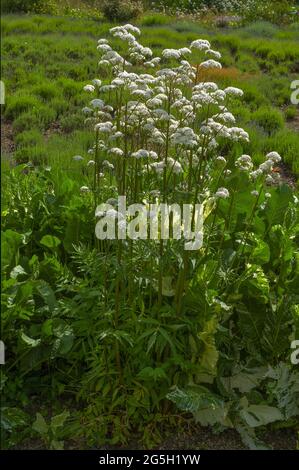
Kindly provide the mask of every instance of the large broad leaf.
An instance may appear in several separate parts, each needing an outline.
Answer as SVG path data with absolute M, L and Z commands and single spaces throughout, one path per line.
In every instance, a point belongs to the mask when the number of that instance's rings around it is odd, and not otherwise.
M 244 444 L 251 450 L 270 450 L 270 448 L 263 442 L 256 437 L 254 428 L 250 428 L 247 426 L 243 424 L 238 424 L 237 423 L 236 428 L 239 433 Z
M 17 252 L 23 241 L 23 235 L 9 229 L 1 234 L 1 265 L 3 269 L 6 266 L 10 266 Z
M 62 427 L 70 415 L 71 414 L 67 411 L 63 411 L 62 413 L 55 416 L 51 418 L 51 425 L 50 425 L 53 432 L 55 434 L 57 428 Z
M 294 241 L 290 238 L 290 234 L 280 225 L 274 225 L 269 233 L 270 246 L 271 252 L 271 261 L 274 267 L 279 266 L 279 269 L 282 269 L 283 263 L 286 267 L 286 262 L 290 261 L 295 255 L 295 250 Z
M 74 334 L 72 329 L 70 325 L 66 324 L 65 320 L 58 319 L 54 319 L 52 323 L 52 328 L 53 334 L 56 338 L 51 352 L 51 358 L 62 356 L 68 353 L 71 349 L 73 345 L 74 339 Z
M 284 414 L 286 419 L 299 415 L 299 372 L 294 371 L 290 369 L 289 364 L 281 363 L 274 368 L 269 368 L 267 375 L 268 378 L 272 379 L 271 390 L 272 394 L 275 396 L 279 408 Z
M 230 377 L 222 377 L 221 380 L 227 390 L 234 389 L 238 389 L 242 393 L 247 393 L 258 386 L 261 381 L 265 377 L 267 370 L 267 366 L 258 368 L 246 371 L 242 371 L 233 375 Z
M 249 294 L 253 297 L 258 296 L 259 300 L 268 303 L 268 297 L 270 289 L 269 286 L 269 282 L 264 272 L 261 267 L 254 265 L 248 267 L 252 273 L 251 279 L 248 279 L 247 286 Z
M 32 298 L 32 294 L 34 289 L 34 282 L 28 281 L 27 281 L 23 283 L 19 283 L 17 286 L 17 290 L 15 298 L 15 304 L 23 304 L 27 303 L 28 300 Z
M 203 331 L 198 335 L 203 344 L 203 350 L 200 361 L 200 366 L 203 374 L 207 374 L 211 376 L 215 376 L 217 371 L 217 365 L 219 354 L 216 347 L 215 342 L 215 334 L 217 330 L 218 322 L 217 317 L 215 316 L 205 323 Z
M 176 386 L 167 396 L 168 399 L 176 404 L 179 409 L 190 412 L 194 415 L 195 420 L 201 423 L 203 426 L 216 424 L 216 423 L 229 425 L 230 423 L 227 419 L 228 407 L 222 399 L 208 390 L 207 388 L 199 386 L 195 386 L 184 389 L 180 389 Z
M 254 263 L 260 264 L 262 265 L 269 262 L 270 256 L 270 250 L 268 244 L 263 241 L 264 240 L 259 239 L 258 241 L 257 239 L 257 244 L 252 253 L 251 258 L 252 259 Z
M 36 413 L 36 419 L 33 424 L 32 426 L 33 430 L 34 430 L 40 434 L 45 435 L 43 434 L 47 434 L 48 430 L 48 426 L 45 420 L 41 414 L 40 413 Z
M 55 294 L 51 287 L 50 288 L 49 284 L 43 281 L 39 281 L 36 285 L 36 289 L 39 294 L 43 299 L 44 301 L 48 306 L 51 311 L 53 311 L 57 304 Z
M 252 355 L 255 356 L 260 353 L 262 338 L 264 332 L 265 320 L 265 316 L 262 310 L 260 305 L 251 298 L 250 304 L 239 304 L 236 309 L 238 316 L 237 322 L 243 337 L 243 346 L 247 348 Z
M 65 231 L 65 236 L 63 241 L 63 245 L 66 251 L 70 252 L 71 253 L 74 249 L 74 245 L 78 243 L 80 239 L 79 237 L 82 224 L 84 226 L 84 222 L 80 216 L 80 213 L 78 214 L 71 213 L 67 221 Z
M 27 421 L 27 416 L 22 410 L 18 408 L 8 407 L 1 407 L 1 413 L 0 411 L 1 421 L 1 428 L 7 431 L 11 431 L 14 429 L 22 427 L 26 425 Z
M 269 423 L 283 419 L 282 415 L 278 408 L 266 405 L 251 405 L 246 408 L 240 411 L 240 415 L 249 427 L 256 427 L 269 424 Z
M 61 243 L 61 242 L 57 237 L 50 235 L 44 235 L 40 241 L 40 244 L 50 249 L 56 249 Z
M 278 186 L 275 191 L 272 192 L 271 197 L 268 202 L 266 208 L 266 217 L 268 222 L 270 226 L 277 224 L 282 224 L 289 205 L 293 198 L 293 192 L 287 184 L 283 184 L 285 185 Z
M 62 441 L 52 440 L 51 443 L 51 449 L 56 450 L 63 450 L 64 448 L 64 441 Z

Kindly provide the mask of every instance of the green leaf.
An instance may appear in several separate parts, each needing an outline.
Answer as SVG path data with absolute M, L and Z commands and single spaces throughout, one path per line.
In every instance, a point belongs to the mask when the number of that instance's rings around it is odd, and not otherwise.
M 48 433 L 48 426 L 45 420 L 41 414 L 40 413 L 36 413 L 36 419 L 34 422 L 32 426 L 33 430 L 34 430 L 40 434 L 44 435 Z
M 19 248 L 22 244 L 23 240 L 23 236 L 21 234 L 9 229 L 1 234 L 1 266 L 3 267 L 10 266 L 14 259 L 17 253 Z
M 266 425 L 272 422 L 281 420 L 284 418 L 278 408 L 266 405 L 251 405 L 246 408 L 240 411 L 240 415 L 244 420 L 247 424 L 249 426 L 254 428 L 259 426 Z
M 56 298 L 54 292 L 51 287 L 47 283 L 43 281 L 39 281 L 36 286 L 36 290 L 40 295 L 48 306 L 51 311 L 55 309 L 57 302 L 56 303 Z
M 215 316 L 205 323 L 203 331 L 199 335 L 200 340 L 204 343 L 204 348 L 203 352 L 201 356 L 200 365 L 203 370 L 203 372 L 212 376 L 216 376 L 218 358 L 219 356 L 215 343 L 215 334 L 217 330 L 218 322 L 217 317 Z
M 252 253 L 252 258 L 254 262 L 254 263 L 261 264 L 261 265 L 269 262 L 270 258 L 270 250 L 268 244 L 264 242 L 265 241 L 259 239 L 258 241 L 257 239 L 257 245 L 254 249 Z
M 29 337 L 23 332 L 22 331 L 20 336 L 22 340 L 26 345 L 32 347 L 30 348 L 34 348 L 36 347 L 41 343 L 41 339 L 38 339 L 36 340 Z
M 255 430 L 253 428 L 249 428 L 249 427 L 242 424 L 237 424 L 236 428 L 239 433 L 244 444 L 251 450 L 270 450 L 270 448 L 264 443 L 260 440 L 259 440 L 255 434 Z
M 18 265 L 14 267 L 10 274 L 10 277 L 14 279 L 15 279 L 19 278 L 17 277 L 23 275 L 27 275 L 26 271 L 24 269 L 21 265 Z
M 51 336 L 53 331 L 52 329 L 53 321 L 52 319 L 49 319 L 45 321 L 42 326 L 42 334 L 46 336 Z
M 65 320 L 57 319 L 53 319 L 52 326 L 53 333 L 56 338 L 52 349 L 51 356 L 52 358 L 65 355 L 70 351 L 73 345 L 74 339 L 74 334 L 72 329 L 70 325 L 66 324 Z
M 265 376 L 267 371 L 267 367 L 261 367 L 247 372 L 243 371 L 236 374 L 230 377 L 222 377 L 221 380 L 225 387 L 228 391 L 232 388 L 236 388 L 242 393 L 248 393 L 253 389 L 258 386 L 261 381 Z
M 18 408 L 8 407 L 1 407 L 0 418 L 1 416 L 1 428 L 8 431 L 12 431 L 13 429 L 20 428 L 26 425 L 27 423 L 27 416 L 22 410 Z
M 15 299 L 15 303 L 17 304 L 21 304 L 26 302 L 32 297 L 33 289 L 34 286 L 33 282 L 28 281 L 23 283 L 18 284 L 18 287 Z
M 293 197 L 293 192 L 288 184 L 284 184 L 277 187 L 276 190 L 271 193 L 271 197 L 267 203 L 266 212 L 266 217 L 269 225 L 271 226 L 277 224 L 282 224 L 289 205 L 292 201 Z
M 64 441 L 51 440 L 51 446 L 50 444 L 51 449 L 56 450 L 63 450 L 64 448 Z
M 271 390 L 272 394 L 275 396 L 279 408 L 283 413 L 286 419 L 299 415 L 299 372 L 293 371 L 286 363 L 281 363 L 274 368 L 269 368 L 267 375 L 268 378 L 272 379 Z
M 173 287 L 173 277 L 171 276 L 163 276 L 162 281 L 162 293 L 164 296 L 171 297 L 175 295 L 175 290 Z
M 193 413 L 195 419 L 200 422 L 203 426 L 216 424 L 217 423 L 230 425 L 230 423 L 227 419 L 228 408 L 224 401 L 219 397 L 211 392 L 207 388 L 200 386 L 191 386 L 186 389 L 180 389 L 176 386 L 167 396 L 167 398 L 176 404 L 179 409 Z
M 70 415 L 71 414 L 67 411 L 65 411 L 63 412 L 53 417 L 52 417 L 50 425 L 54 435 L 57 429 L 57 428 L 62 427 Z
M 206 392 L 206 388 L 202 387 L 198 389 L 197 393 L 189 390 L 181 389 L 176 386 L 167 394 L 167 398 L 178 406 L 179 409 L 193 413 L 197 411 L 201 405 L 202 401 L 202 397 Z
M 167 379 L 167 376 L 163 368 L 159 368 L 145 367 L 147 368 L 143 368 L 139 373 L 137 377 L 145 381 L 152 381 L 158 382 L 158 381 Z
M 61 243 L 61 242 L 57 237 L 50 235 L 44 235 L 40 241 L 41 244 L 46 247 L 52 249 L 56 249 Z

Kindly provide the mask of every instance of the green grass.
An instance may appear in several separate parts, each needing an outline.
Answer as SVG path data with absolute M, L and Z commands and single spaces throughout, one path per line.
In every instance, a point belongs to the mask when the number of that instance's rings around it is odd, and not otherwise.
M 6 85 L 6 104 L 4 110 L 5 119 L 12 122 L 17 146 L 17 156 L 20 156 L 19 141 L 18 134 L 28 131 L 39 131 L 41 135 L 55 123 L 62 133 L 57 142 L 58 148 L 65 138 L 64 148 L 68 148 L 71 140 L 68 135 L 85 129 L 81 109 L 88 104 L 89 97 L 82 89 L 85 83 L 98 76 L 97 69 L 98 54 L 96 48 L 97 39 L 106 35 L 111 25 L 97 20 L 65 17 L 7 15 L 2 18 L 3 45 L 2 77 Z M 248 151 L 261 155 L 268 133 L 274 139 L 282 132 L 290 138 L 293 155 L 286 149 L 287 155 L 282 155 L 294 172 L 298 172 L 299 139 L 295 131 L 285 129 L 284 115 L 281 111 L 290 106 L 290 82 L 298 78 L 299 64 L 299 28 L 295 25 L 281 28 L 265 22 L 258 22 L 242 28 L 219 29 L 209 28 L 194 21 L 180 20 L 160 14 L 146 14 L 138 21 L 143 31 L 142 41 L 158 54 L 166 47 L 180 47 L 199 37 L 209 39 L 214 47 L 222 52 L 222 62 L 226 72 L 217 76 L 217 82 L 222 86 L 232 85 L 241 87 L 245 93 L 242 108 L 234 110 L 244 126 L 264 135 L 263 138 L 249 145 Z M 26 146 L 26 158 L 38 160 L 47 147 L 47 160 L 51 159 L 52 152 L 48 150 L 49 141 Z M 295 117 L 296 111 L 292 110 L 285 116 L 290 121 Z

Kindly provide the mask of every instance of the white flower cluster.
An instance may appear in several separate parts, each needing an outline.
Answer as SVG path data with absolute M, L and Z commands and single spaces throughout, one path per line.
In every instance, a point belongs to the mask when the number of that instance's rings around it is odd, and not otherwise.
M 243 155 L 237 159 L 235 165 L 242 171 L 248 171 L 252 170 L 253 166 L 253 163 L 251 157 L 248 155 Z
M 266 176 L 266 183 L 271 184 L 273 184 L 279 181 L 280 177 L 281 176 L 277 173 L 273 173 L 274 166 L 281 161 L 281 157 L 277 152 L 273 151 L 266 155 L 266 159 L 263 163 L 259 165 L 258 169 L 251 172 L 250 175 L 253 180 L 256 180 L 263 175 Z
M 229 193 L 228 189 L 227 189 L 223 187 L 222 187 L 220 188 L 219 188 L 215 194 L 216 197 L 222 199 L 227 199 L 229 197 Z
M 230 176 L 232 169 L 224 168 L 228 165 L 226 158 L 217 155 L 218 139 L 226 139 L 233 142 L 243 141 L 248 142 L 250 137 L 245 130 L 236 126 L 236 119 L 228 109 L 230 100 L 242 97 L 244 91 L 232 86 L 221 89 L 212 81 L 199 82 L 203 69 L 222 68 L 219 61 L 221 54 L 213 49 L 209 41 L 201 38 L 191 42 L 190 46 L 178 49 L 164 49 L 160 57 L 154 57 L 151 49 L 142 45 L 135 37 L 140 35 L 140 30 L 136 27 L 128 24 L 109 29 L 114 41 L 110 43 L 107 39 L 99 39 L 97 48 L 101 57 L 98 65 L 105 68 L 105 76 L 110 77 L 103 82 L 97 78 L 84 87 L 85 91 L 95 96 L 83 110 L 88 122 L 93 124 L 97 137 L 97 142 L 89 152 L 93 156 L 88 165 L 97 167 L 97 153 L 100 152 L 101 169 L 112 171 L 116 178 L 120 178 L 124 171 L 134 170 L 136 179 L 145 174 L 152 175 L 151 170 L 158 175 L 180 175 L 180 184 L 184 184 L 182 175 L 193 174 L 187 169 L 188 165 L 195 170 L 201 166 L 202 160 L 213 160 L 216 167 L 220 167 L 224 177 Z M 240 171 L 247 171 L 253 180 L 265 174 L 270 183 L 272 169 L 280 160 L 280 156 L 275 152 L 271 152 L 257 170 L 253 171 L 253 163 L 249 155 L 241 155 L 234 164 Z M 229 197 L 229 191 L 221 186 L 215 193 L 216 198 L 225 199 Z M 126 52 L 122 55 L 116 50 L 120 40 L 124 43 Z M 208 172 L 212 165 L 203 165 L 203 171 Z M 207 180 L 206 175 L 202 174 L 200 178 Z M 194 67 L 195 59 L 199 65 Z M 106 102 L 113 103 L 113 107 Z

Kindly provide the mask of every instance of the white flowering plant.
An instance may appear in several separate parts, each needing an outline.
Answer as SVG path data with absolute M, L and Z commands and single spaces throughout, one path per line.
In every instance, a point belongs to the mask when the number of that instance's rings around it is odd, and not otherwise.
M 50 382 L 53 396 L 67 398 L 72 418 L 66 423 L 75 438 L 86 440 L 87 445 L 127 445 L 137 437 L 147 449 L 159 444 L 163 430 L 184 429 L 185 424 L 190 425 L 190 411 L 202 426 L 213 426 L 217 430 L 236 428 L 246 445 L 255 448 L 264 447 L 253 431 L 272 422 L 289 426 L 298 414 L 298 374 L 289 363 L 290 341 L 298 338 L 298 201 L 291 187 L 281 181 L 279 172 L 283 157 L 265 144 L 265 157 L 248 154 L 249 133 L 239 127 L 232 110 L 242 106 L 243 91 L 233 86 L 220 87 L 207 79 L 207 69 L 221 69 L 221 54 L 205 39 L 197 39 L 181 48 L 168 47 L 158 55 L 141 41 L 141 31 L 134 25 L 112 27 L 108 36 L 98 40 L 98 77 L 92 76 L 82 92 L 84 105 L 82 120 L 86 123 L 86 153 L 74 151 L 65 167 L 19 165 L 9 171 L 3 216 L 3 286 L 4 304 L 2 320 L 7 363 L 18 380 L 13 383 L 4 373 L 4 396 L 9 403 L 12 388 L 23 399 L 23 379 L 48 392 Z M 143 232 L 141 213 L 155 223 L 155 206 L 172 207 L 167 238 L 159 224 L 155 237 L 151 237 L 151 226 Z M 176 236 L 176 213 L 185 206 L 191 208 L 189 220 L 192 232 L 197 227 L 196 207 L 200 206 L 198 237 L 183 239 Z M 97 228 L 107 220 L 107 237 L 97 237 Z M 134 220 L 135 237 L 121 236 Z M 126 199 L 130 212 L 123 213 L 121 204 Z
M 278 292 L 287 276 L 293 276 L 291 264 L 279 275 L 279 260 L 273 272 L 270 267 L 275 251 L 276 223 L 284 238 L 294 230 L 295 217 L 291 220 L 296 203 L 290 189 L 281 183 L 276 169 L 282 159 L 275 150 L 265 155 L 265 161 L 256 167 L 253 158 L 241 151 L 249 140 L 248 132 L 238 126 L 229 106 L 242 98 L 243 91 L 230 85 L 222 90 L 216 83 L 205 80 L 205 69 L 221 69 L 221 53 L 214 50 L 207 39 L 194 40 L 188 47 L 162 50 L 161 56 L 155 56 L 152 50 L 139 42 L 141 31 L 135 26 L 128 24 L 110 28 L 111 40 L 103 38 L 98 41 L 99 61 L 99 77 L 83 88 L 92 98 L 84 109 L 86 124 L 95 130 L 95 143 L 88 153 L 87 176 L 81 191 L 95 209 L 99 204 L 110 202 L 114 208 L 107 211 L 96 210 L 96 218 L 106 216 L 123 228 L 126 222 L 117 204 L 117 196 L 125 196 L 130 204 L 142 203 L 147 207 L 154 203 L 201 205 L 203 209 L 202 243 L 198 249 L 185 249 L 182 241 L 172 238 L 166 241 L 161 232 L 156 240 L 95 240 L 96 251 L 104 262 L 103 282 L 106 290 L 103 294 L 103 307 L 111 311 L 105 331 L 99 332 L 107 360 L 107 347 L 113 345 L 114 355 L 109 354 L 111 368 L 115 367 L 116 378 L 113 387 L 125 387 L 126 391 L 122 396 L 130 396 L 132 370 L 140 382 L 139 393 L 145 385 L 147 409 L 161 410 L 171 384 L 183 387 L 186 381 L 202 388 L 213 402 L 217 379 L 227 367 L 227 374 L 233 374 L 234 367 L 224 359 L 230 342 L 238 344 L 237 349 L 229 353 L 241 371 L 253 359 L 261 366 L 279 356 L 281 335 L 271 344 L 273 312 L 272 297 L 276 296 L 277 309 L 285 316 L 284 294 Z M 197 410 L 201 424 L 221 423 L 239 429 L 243 438 L 252 434 L 248 420 L 222 397 L 221 405 L 226 416 L 206 418 Z M 189 391 L 177 390 L 167 396 L 183 409 L 182 396 L 189 400 Z M 248 319 L 257 316 L 259 336 L 268 328 L 268 339 L 260 339 Z M 136 420 L 141 410 L 136 402 L 132 412 Z M 282 415 L 274 411 L 267 421 L 278 420 Z M 97 370 L 102 374 L 106 366 L 102 361 Z M 252 341 L 256 343 L 256 352 L 252 351 Z M 203 388 L 202 384 L 210 384 L 210 388 Z

